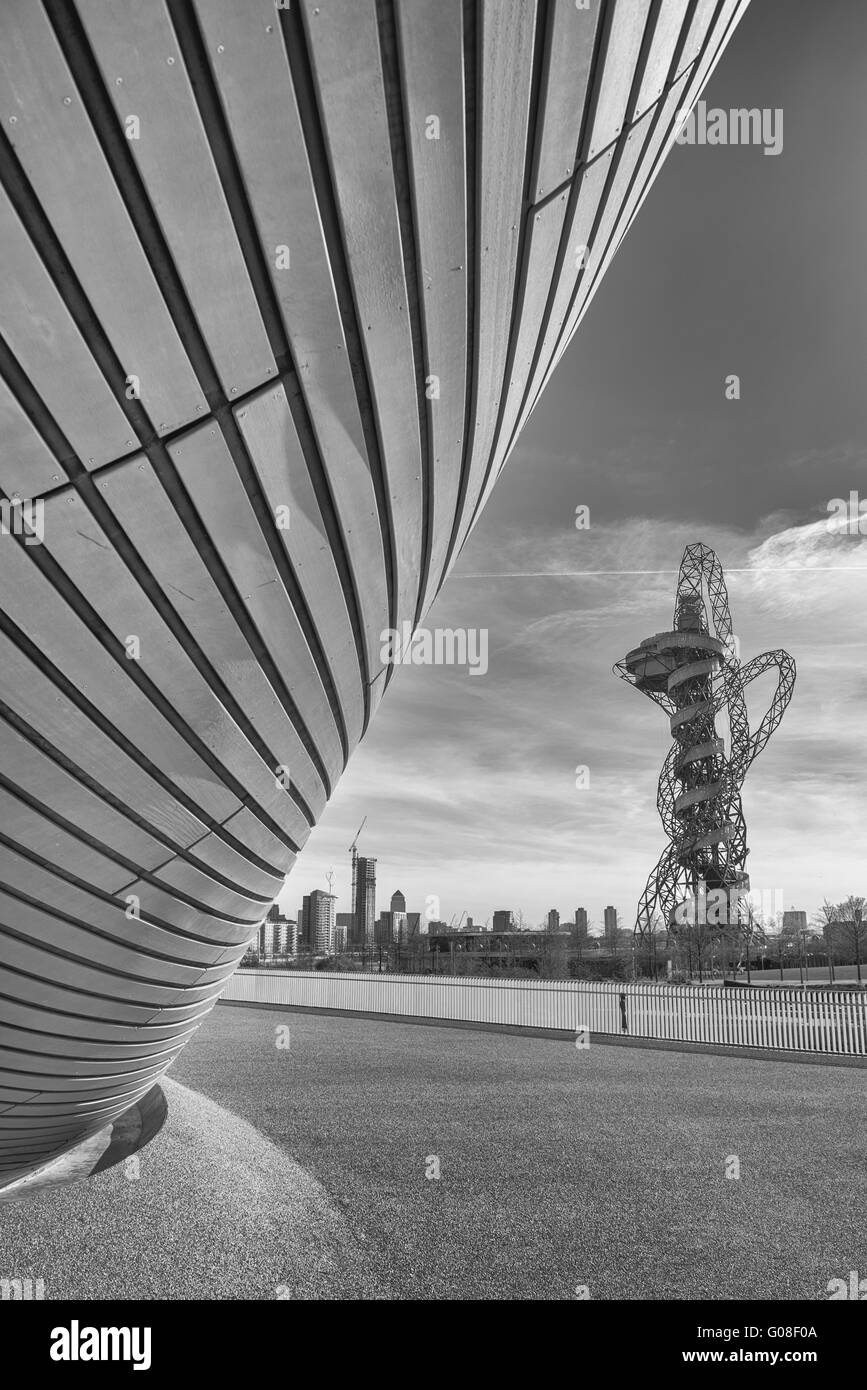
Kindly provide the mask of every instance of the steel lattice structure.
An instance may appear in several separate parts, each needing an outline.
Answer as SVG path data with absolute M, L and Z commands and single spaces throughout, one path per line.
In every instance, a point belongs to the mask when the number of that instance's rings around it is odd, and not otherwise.
M 635 930 L 641 938 L 651 931 L 658 912 L 669 931 L 676 930 L 675 909 L 687 900 L 698 900 L 705 891 L 735 892 L 739 900 L 748 890 L 746 829 L 740 791 L 746 773 L 780 722 L 793 693 L 796 672 L 793 658 L 784 650 L 766 651 L 742 667 L 733 635 L 728 595 L 720 562 L 711 547 L 698 542 L 686 547 L 680 565 L 672 631 L 653 635 L 614 666 L 615 673 L 660 705 L 669 716 L 673 741 L 660 775 L 656 804 L 670 842 L 649 877 L 638 907 Z M 775 667 L 779 677 L 769 708 L 754 731 L 750 730 L 744 695 L 750 682 Z M 726 711 L 730 734 L 728 755 L 716 728 L 716 716 Z

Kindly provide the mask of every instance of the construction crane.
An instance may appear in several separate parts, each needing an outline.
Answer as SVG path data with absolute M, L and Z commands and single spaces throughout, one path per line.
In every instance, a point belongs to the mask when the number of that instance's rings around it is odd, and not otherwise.
M 356 919 L 356 889 L 357 867 L 357 842 L 367 820 L 366 814 L 349 848 L 351 856 L 351 908 L 352 916 L 353 938 L 357 940 L 358 932 L 358 923 Z
M 467 911 L 465 908 L 461 913 L 456 930 L 460 930 L 465 916 L 467 915 Z

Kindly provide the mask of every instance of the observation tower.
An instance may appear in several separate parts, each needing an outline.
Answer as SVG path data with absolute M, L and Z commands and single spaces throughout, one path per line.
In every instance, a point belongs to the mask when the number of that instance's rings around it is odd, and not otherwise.
M 669 932 L 689 923 L 685 905 L 702 901 L 706 894 L 715 894 L 715 905 L 724 904 L 725 911 L 710 918 L 711 924 L 729 925 L 743 921 L 746 909 L 741 904 L 751 886 L 746 868 L 747 840 L 740 790 L 748 768 L 777 727 L 793 693 L 796 664 L 785 650 L 765 651 L 742 668 L 732 628 L 727 591 L 720 562 L 710 547 L 698 542 L 685 548 L 679 572 L 672 630 L 649 637 L 614 667 L 615 673 L 660 705 L 668 715 L 673 741 L 659 777 L 657 807 L 670 842 L 649 877 L 637 911 L 635 932 L 644 937 L 660 914 Z M 754 732 L 750 728 L 743 693 L 753 679 L 776 667 L 779 677 L 769 708 Z M 717 715 L 728 716 L 729 751 L 717 729 Z

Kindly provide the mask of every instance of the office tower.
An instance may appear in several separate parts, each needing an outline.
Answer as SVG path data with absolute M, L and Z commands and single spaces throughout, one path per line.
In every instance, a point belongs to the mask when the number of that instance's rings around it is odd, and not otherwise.
M 493 931 L 511 931 L 515 929 L 515 924 L 514 913 L 510 910 L 496 910 L 493 915 Z
M 381 911 L 375 929 L 375 939 L 376 943 L 386 947 L 395 944 L 403 944 L 407 938 L 407 913 L 398 911 Z
M 421 913 L 417 912 L 407 912 L 407 936 L 409 940 L 415 937 L 427 935 L 428 931 L 428 921 L 422 917 Z
M 555 931 L 559 930 L 560 924 L 560 915 L 558 909 L 550 909 L 547 915 L 547 927 L 549 931 Z
M 587 940 L 588 934 L 588 918 L 586 908 L 580 907 L 575 909 L 575 926 L 576 936 L 579 941 Z
M 353 917 L 352 912 L 338 912 L 336 916 L 334 954 L 342 954 L 347 950 L 351 940 Z
M 375 922 L 376 859 L 357 855 L 355 862 L 354 900 L 353 902 L 353 929 L 352 940 L 354 944 L 372 944 L 374 940 Z
M 465 923 L 465 930 L 470 931 L 474 930 L 474 921 L 472 916 L 467 915 Z
M 308 925 L 310 945 L 315 954 L 332 954 L 334 949 L 334 937 L 336 896 L 318 889 L 309 895 Z
M 299 946 L 302 951 L 310 948 L 310 895 L 305 895 L 298 916 L 298 929 Z
M 392 913 L 398 912 L 406 914 L 406 902 L 404 894 L 400 890 L 396 890 L 391 897 L 390 909 Z

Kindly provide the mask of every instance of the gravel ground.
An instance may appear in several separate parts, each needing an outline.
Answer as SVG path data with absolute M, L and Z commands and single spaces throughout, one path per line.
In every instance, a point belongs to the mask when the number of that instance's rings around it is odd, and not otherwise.
M 118 1168 L 80 1187 L 47 1194 L 0 1211 L 0 1272 L 44 1275 L 48 1297 L 274 1298 L 280 1284 L 291 1297 L 466 1299 L 573 1299 L 582 1285 L 593 1299 L 825 1299 L 828 1280 L 866 1269 L 863 1070 L 593 1045 L 585 1051 L 559 1041 L 494 1033 L 220 1006 L 180 1057 L 171 1074 L 187 1086 L 167 1085 L 170 1113 L 165 1129 L 141 1155 L 141 1179 L 131 1183 Z M 732 1155 L 740 1162 L 740 1179 L 725 1177 Z
M 585 1051 L 559 1041 L 475 1031 L 231 1007 L 219 1007 L 176 1064 L 176 1074 L 265 1130 L 337 1198 L 400 1298 L 570 1298 L 585 1284 L 593 1298 L 825 1298 L 828 1280 L 866 1267 L 863 1070 L 593 1045 Z M 726 1159 L 739 1159 L 740 1179 L 726 1179 Z M 278 1049 L 276 1029 L 289 1026 L 290 1048 Z M 439 1157 L 440 1179 L 426 1177 L 429 1156 Z
M 139 1155 L 138 1178 L 128 1177 L 123 1163 L 80 1184 L 52 1190 L 0 1207 L 0 1277 L 44 1278 L 46 1299 L 311 1299 L 377 1297 L 380 1292 L 362 1241 L 317 1182 L 251 1125 L 175 1081 L 163 1081 L 170 1112 L 164 1128 Z

